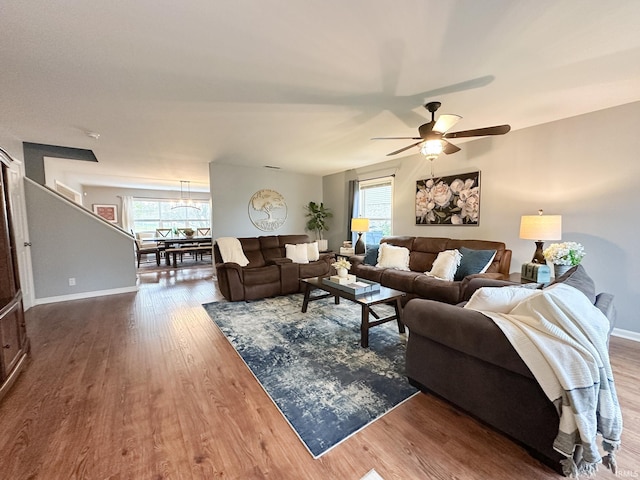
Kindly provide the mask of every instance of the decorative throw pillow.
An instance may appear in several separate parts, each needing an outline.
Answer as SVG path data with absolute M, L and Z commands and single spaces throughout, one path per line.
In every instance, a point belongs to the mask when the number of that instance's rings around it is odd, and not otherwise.
M 472 310 L 485 311 L 499 313 L 509 313 L 521 302 L 533 296 L 541 294 L 542 290 L 536 290 L 524 288 L 517 286 L 512 287 L 507 286 L 503 287 L 482 287 L 476 290 L 464 307 Z
M 308 256 L 308 249 L 307 244 L 295 244 L 297 245 L 289 244 L 285 244 L 286 258 L 291 259 L 293 263 L 305 264 L 309 263 Z
M 366 250 L 365 257 L 363 263 L 367 265 L 375 266 L 378 262 L 379 249 L 380 245 L 367 245 Z
M 483 273 L 488 269 L 496 255 L 496 250 L 473 250 L 462 246 L 459 250 L 462 255 L 461 261 L 454 278 L 456 280 L 461 280 L 468 275 Z
M 556 279 L 549 287 L 558 283 L 565 283 L 581 291 L 590 300 L 592 304 L 595 304 L 596 299 L 595 284 L 582 265 L 578 265 L 572 268 L 563 275 Z
M 426 275 L 449 281 L 453 281 L 462 257 L 458 250 L 448 250 L 437 253 L 439 254 L 434 261 L 431 270 L 425 273 Z
M 310 262 L 319 260 L 319 250 L 318 243 L 316 240 L 315 242 L 309 243 L 306 244 L 307 248 L 307 253 L 309 263 Z
M 405 247 L 399 247 L 391 245 L 387 243 L 380 244 L 377 267 L 389 268 L 408 271 L 409 269 L 409 250 Z

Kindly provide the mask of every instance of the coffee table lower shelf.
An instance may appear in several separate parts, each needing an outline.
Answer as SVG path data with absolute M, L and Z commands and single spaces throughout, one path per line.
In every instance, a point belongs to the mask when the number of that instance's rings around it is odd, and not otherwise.
M 335 304 L 339 304 L 340 297 L 361 305 L 361 346 L 366 349 L 369 345 L 368 334 L 370 328 L 385 323 L 395 320 L 397 321 L 399 332 L 404 333 L 406 328 L 402 322 L 402 313 L 401 298 L 405 296 L 405 292 L 400 291 L 381 286 L 379 291 L 362 294 L 357 296 L 326 284 L 322 282 L 322 277 L 315 277 L 300 280 L 304 285 L 304 298 L 301 312 L 306 313 L 309 302 L 331 297 L 335 297 Z M 390 304 L 394 306 L 395 314 L 381 318 L 371 307 L 380 304 Z M 311 296 L 311 292 L 316 289 L 321 290 L 327 293 Z M 370 322 L 370 316 L 376 319 Z

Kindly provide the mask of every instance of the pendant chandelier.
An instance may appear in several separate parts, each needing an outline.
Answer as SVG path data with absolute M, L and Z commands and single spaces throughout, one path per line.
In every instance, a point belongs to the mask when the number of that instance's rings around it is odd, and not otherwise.
M 172 209 L 183 208 L 192 208 L 200 211 L 200 208 L 196 206 L 191 198 L 190 189 L 190 181 L 186 181 L 180 180 L 180 198 L 172 207 Z M 186 189 L 186 194 L 184 193 Z

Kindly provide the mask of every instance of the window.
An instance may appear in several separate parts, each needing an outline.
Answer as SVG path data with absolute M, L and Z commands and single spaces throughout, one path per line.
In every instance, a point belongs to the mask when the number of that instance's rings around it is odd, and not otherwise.
M 167 199 L 139 199 L 133 199 L 134 232 L 154 232 L 158 228 L 184 228 L 189 227 L 193 229 L 210 227 L 211 223 L 211 219 L 210 204 L 209 200 L 201 200 L 193 199 L 193 204 L 200 209 L 182 207 L 173 209 L 175 205 L 175 200 Z
M 393 177 L 385 177 L 376 179 L 363 181 L 359 181 L 359 217 L 369 218 L 369 231 L 365 236 L 367 244 L 378 243 L 381 238 L 392 234 L 393 181 Z

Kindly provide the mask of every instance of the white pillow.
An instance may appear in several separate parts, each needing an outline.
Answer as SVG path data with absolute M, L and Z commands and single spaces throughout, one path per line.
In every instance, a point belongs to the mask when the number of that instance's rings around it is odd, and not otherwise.
M 390 245 L 387 243 L 381 243 L 379 250 L 377 267 L 388 268 L 407 271 L 409 270 L 409 256 L 410 252 L 407 248 Z
M 426 275 L 449 281 L 453 281 L 457 269 L 460 263 L 462 256 L 458 250 L 454 249 L 455 250 L 448 250 L 440 252 L 433 263 L 430 271 L 425 272 Z
M 307 243 L 307 251 L 308 261 L 315 261 L 319 260 L 319 253 L 318 242 L 316 241 L 311 243 Z
M 476 290 L 464 307 L 475 310 L 502 313 L 509 313 L 521 302 L 533 296 L 541 294 L 543 290 L 536 290 L 519 287 L 482 287 Z
M 291 259 L 293 263 L 305 264 L 309 264 L 308 253 L 308 248 L 306 243 L 304 244 L 295 244 L 297 245 L 289 244 L 285 244 L 286 258 Z

